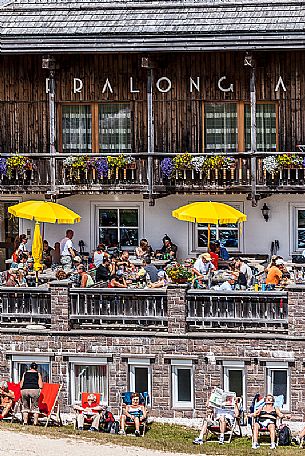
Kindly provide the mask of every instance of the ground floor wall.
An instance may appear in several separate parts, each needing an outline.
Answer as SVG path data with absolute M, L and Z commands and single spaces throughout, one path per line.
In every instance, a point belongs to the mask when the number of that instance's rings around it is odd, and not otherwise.
M 276 395 L 285 394 L 285 408 L 292 412 L 294 420 L 302 420 L 305 396 L 305 371 L 304 360 L 305 338 L 299 340 L 298 336 L 252 334 L 247 336 L 223 334 L 190 335 L 134 334 L 96 332 L 90 335 L 86 332 L 70 331 L 70 334 L 20 330 L 17 332 L 4 332 L 1 337 L 0 350 L 0 378 L 17 381 L 20 374 L 19 365 L 34 361 L 49 367 L 49 380 L 63 384 L 60 401 L 62 410 L 69 411 L 71 403 L 77 399 L 75 393 L 83 388 L 103 389 L 106 401 L 117 413 L 121 392 L 135 388 L 136 382 L 135 377 L 146 369 L 149 376 L 147 384 L 151 397 L 151 412 L 152 416 L 198 418 L 204 415 L 209 394 L 214 387 L 241 388 L 245 407 L 248 408 L 253 397 L 257 392 L 264 394 L 270 391 Z M 93 366 L 104 366 L 102 371 L 94 371 Z
M 271 242 L 279 240 L 279 249 L 278 254 L 287 259 L 297 249 L 301 252 L 305 247 L 305 234 L 302 230 L 302 221 L 305 216 L 305 197 L 301 195 L 274 195 L 259 202 L 257 207 L 252 207 L 251 202 L 246 199 L 246 195 L 173 195 L 156 200 L 154 207 L 149 206 L 148 200 L 143 200 L 142 195 L 76 195 L 60 199 L 60 202 L 80 214 L 82 218 L 80 223 L 74 226 L 75 234 L 74 240 L 76 248 L 80 240 L 85 241 L 85 250 L 91 251 L 95 248 L 99 235 L 99 208 L 137 208 L 139 216 L 138 227 L 138 236 L 147 238 L 154 249 L 161 248 L 163 234 L 168 234 L 178 246 L 178 257 L 195 256 L 200 250 L 197 246 L 196 235 L 196 228 L 193 224 L 179 221 L 171 216 L 172 210 L 194 201 L 219 201 L 235 205 L 247 215 L 248 219 L 243 225 L 239 233 L 239 245 L 238 250 L 242 253 L 270 253 Z M 53 245 L 55 241 L 62 239 L 68 226 L 44 224 L 44 236 Z M 20 220 L 20 231 L 33 234 L 33 222 L 25 220 Z M 267 224 L 263 217 L 261 210 L 264 203 L 270 208 L 269 219 Z M 20 197 L 19 200 L 33 199 L 33 195 Z M 12 198 L 2 197 L 2 199 L 12 200 Z M 39 195 L 34 196 L 38 199 L 42 197 Z

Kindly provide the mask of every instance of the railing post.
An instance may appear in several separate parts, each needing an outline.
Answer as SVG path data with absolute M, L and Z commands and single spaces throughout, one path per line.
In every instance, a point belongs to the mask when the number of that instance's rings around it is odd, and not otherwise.
M 69 290 L 72 284 L 68 283 L 63 283 L 63 281 L 54 281 L 50 282 L 51 300 L 51 330 L 60 331 L 67 331 L 70 329 L 69 314 L 69 305 L 70 301 Z
M 178 334 L 186 334 L 186 315 L 187 309 L 186 292 L 188 285 L 169 284 L 167 290 L 167 302 L 168 324 L 168 332 Z
M 288 295 L 288 331 L 290 335 L 303 336 L 305 335 L 305 328 L 304 324 L 305 316 L 305 286 L 303 285 L 292 284 L 287 287 Z

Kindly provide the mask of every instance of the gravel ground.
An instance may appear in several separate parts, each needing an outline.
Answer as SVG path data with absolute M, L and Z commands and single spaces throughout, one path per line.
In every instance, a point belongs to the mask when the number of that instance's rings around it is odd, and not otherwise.
M 125 456 L 151 456 L 155 455 L 164 456 L 182 456 L 184 454 L 168 453 L 151 450 L 147 450 L 143 448 L 129 447 L 125 446 L 123 447 L 110 444 L 104 445 L 100 445 L 95 442 L 83 441 L 76 439 L 53 439 L 42 436 L 25 434 L 18 432 L 0 431 L 1 453 L 7 456 L 83 456 L 101 455 L 106 456 L 117 456 L 121 454 Z

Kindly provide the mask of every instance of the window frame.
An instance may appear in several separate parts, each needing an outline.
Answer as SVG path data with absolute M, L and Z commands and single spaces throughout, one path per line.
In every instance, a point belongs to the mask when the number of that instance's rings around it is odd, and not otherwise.
M 147 368 L 148 382 L 148 392 L 150 400 L 150 405 L 152 402 L 152 374 L 151 363 L 149 358 L 138 358 L 134 359 L 132 358 L 128 358 L 129 382 L 129 390 L 133 392 L 135 392 L 136 391 L 135 386 L 135 369 L 138 368 Z
M 247 394 L 246 385 L 247 387 L 246 378 L 246 370 L 244 361 L 233 360 L 229 360 L 227 361 L 223 361 L 222 366 L 223 364 L 223 382 L 224 390 L 226 391 L 230 391 L 229 386 L 229 371 L 242 371 L 242 392 L 243 390 L 242 398 L 243 406 L 245 409 L 247 402 Z
M 19 383 L 21 379 L 19 371 L 19 364 L 31 364 L 34 360 L 38 365 L 43 364 L 49 364 L 49 383 L 53 382 L 52 381 L 52 363 L 51 356 L 46 355 L 22 354 L 13 354 L 11 360 L 11 378 L 14 383 Z
M 246 151 L 246 147 L 245 116 L 245 105 L 249 105 L 249 101 L 231 100 L 204 100 L 202 103 L 202 152 L 209 152 L 205 149 L 206 129 L 206 125 L 205 118 L 206 112 L 205 105 L 210 104 L 236 104 L 237 114 L 237 148 L 236 153 L 241 153 Z M 279 149 L 279 102 L 276 100 L 266 100 L 262 101 L 257 101 L 257 105 L 266 104 L 275 105 L 276 121 L 276 151 L 280 150 Z M 215 155 L 222 153 L 215 151 Z
M 304 248 L 300 247 L 298 247 L 298 231 L 300 230 L 298 227 L 298 211 L 302 210 L 305 211 L 305 204 L 303 203 L 291 203 L 290 206 L 290 215 L 291 219 L 290 223 L 290 227 L 289 227 L 291 231 L 290 240 L 291 244 L 290 253 L 300 253 L 304 251 L 305 247 Z M 301 230 L 305 230 L 305 228 Z
M 172 399 L 172 408 L 182 410 L 189 410 L 194 408 L 194 368 L 192 360 L 171 360 L 171 377 Z M 190 372 L 191 400 L 189 401 L 178 401 L 178 369 L 188 369 Z
M 131 149 L 129 150 L 127 149 L 123 151 L 117 151 L 118 154 L 131 154 L 133 149 L 133 105 L 131 101 L 125 101 L 117 100 L 113 102 L 111 101 L 66 101 L 58 103 L 57 112 L 57 127 L 58 149 L 60 153 L 68 153 L 68 151 L 64 152 L 63 147 L 63 106 L 90 106 L 91 118 L 91 153 L 101 153 L 99 146 L 99 138 L 100 134 L 99 129 L 99 105 L 107 104 L 109 105 L 120 104 L 124 104 L 129 107 L 130 111 L 130 143 Z M 110 150 L 105 152 L 110 154 L 114 152 Z
M 69 384 L 71 403 L 76 403 L 80 402 L 75 396 L 75 366 L 106 366 L 106 396 L 101 397 L 104 404 L 108 403 L 109 393 L 109 371 L 107 358 L 95 358 L 89 359 L 91 358 L 79 357 L 77 360 L 77 357 L 69 357 L 69 370 L 68 368 L 69 375 L 69 380 L 68 384 Z
M 236 226 L 238 228 L 228 228 L 222 225 L 211 226 L 211 231 L 216 230 L 216 240 L 219 240 L 219 232 L 227 230 L 231 230 L 237 231 L 238 237 L 238 247 L 226 247 L 229 252 L 239 253 L 243 251 L 243 245 L 242 247 L 244 236 L 244 224 Z M 198 227 L 198 223 L 189 223 L 190 230 L 191 234 L 191 246 L 192 246 L 190 254 L 195 253 L 201 253 L 206 251 L 208 247 L 199 247 L 198 242 L 198 231 L 202 230 L 202 228 Z M 231 202 L 224 202 L 242 212 L 244 211 L 244 202 Z
M 291 402 L 291 373 L 290 368 L 288 364 L 288 362 L 267 362 L 266 365 L 266 394 L 273 394 L 273 372 L 278 371 L 286 371 L 287 377 L 287 398 L 286 403 L 283 404 L 283 409 L 284 411 L 288 411 L 290 410 Z

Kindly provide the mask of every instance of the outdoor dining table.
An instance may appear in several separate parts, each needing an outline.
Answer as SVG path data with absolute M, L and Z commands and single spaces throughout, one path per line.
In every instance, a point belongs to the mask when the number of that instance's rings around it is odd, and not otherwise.
M 158 268 L 158 269 L 162 269 L 172 261 L 170 260 L 165 260 L 153 259 L 152 261 L 151 259 L 151 264 L 152 264 Z M 143 262 L 143 259 L 138 258 L 134 259 L 133 260 L 131 256 L 130 259 L 131 263 L 135 265 L 137 267 L 141 267 Z

